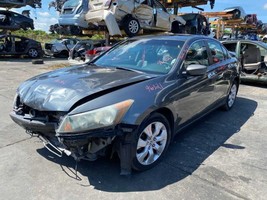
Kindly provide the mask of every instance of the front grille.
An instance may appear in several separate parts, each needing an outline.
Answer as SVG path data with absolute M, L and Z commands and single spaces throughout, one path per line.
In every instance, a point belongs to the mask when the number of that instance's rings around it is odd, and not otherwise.
M 66 115 L 66 112 L 52 111 L 40 111 L 30 107 L 20 101 L 20 97 L 18 95 L 15 101 L 14 110 L 16 113 L 16 114 L 24 116 L 24 119 L 34 120 L 43 122 L 47 123 L 48 122 L 56 123 L 58 124 L 62 118 L 63 117 Z

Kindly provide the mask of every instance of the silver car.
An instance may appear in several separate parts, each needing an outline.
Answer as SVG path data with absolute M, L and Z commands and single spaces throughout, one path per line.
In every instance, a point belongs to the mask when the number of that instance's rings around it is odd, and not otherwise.
M 61 12 L 59 16 L 59 25 L 64 26 L 69 26 L 71 30 L 72 34 L 73 33 L 80 31 L 83 28 L 88 28 L 88 22 L 85 21 L 85 14 L 87 13 L 88 9 L 88 0 L 69 0 L 65 2 L 61 10 Z
M 57 39 L 53 40 L 49 43 L 45 43 L 45 53 L 52 56 L 57 57 L 66 57 L 66 59 L 69 55 L 69 52 L 79 40 L 74 38 L 66 38 L 62 39 Z
M 148 30 L 165 31 L 169 31 L 178 32 L 179 24 L 185 24 L 186 22 L 182 17 L 168 13 L 167 9 L 157 0 L 97 0 L 95 1 L 89 1 L 89 10 L 86 15 L 85 18 L 88 23 L 90 23 L 107 26 L 110 35 L 121 35 L 120 27 L 122 28 L 129 37 L 134 36 L 138 34 L 141 29 Z

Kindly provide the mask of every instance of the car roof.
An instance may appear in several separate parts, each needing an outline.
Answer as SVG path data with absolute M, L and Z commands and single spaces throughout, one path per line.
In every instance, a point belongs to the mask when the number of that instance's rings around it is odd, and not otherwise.
M 213 38 L 202 35 L 198 35 L 184 34 L 178 34 L 167 33 L 163 34 L 148 35 L 144 36 L 138 36 L 131 38 L 129 38 L 129 40 L 134 39 L 132 40 L 141 39 L 148 39 L 165 40 L 177 40 L 184 41 L 184 42 L 189 40 L 204 39 L 211 39 Z
M 225 43 L 231 43 L 244 42 L 258 43 L 261 43 L 261 41 L 253 40 L 247 40 L 241 39 L 239 40 L 224 40 L 220 42 Z
M 5 37 L 14 37 L 26 39 L 30 40 L 34 40 L 32 39 L 27 37 L 15 35 L 7 34 L 2 34 L 1 36 L 0 34 L 0 38 Z
M 22 15 L 22 14 L 8 10 L 0 10 L 0 13 L 16 13 L 14 14 Z M 23 14 L 23 16 L 24 16 L 24 15 Z

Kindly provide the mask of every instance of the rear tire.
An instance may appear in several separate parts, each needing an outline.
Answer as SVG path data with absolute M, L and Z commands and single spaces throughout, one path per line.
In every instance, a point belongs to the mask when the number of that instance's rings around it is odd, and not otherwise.
M 32 58 L 36 58 L 39 57 L 39 52 L 34 48 L 30 48 L 28 51 L 28 56 Z
M 132 164 L 132 168 L 138 171 L 142 171 L 147 170 L 153 167 L 159 163 L 166 152 L 168 147 L 170 143 L 171 134 L 171 130 L 170 125 L 166 117 L 158 113 L 154 113 L 147 119 L 143 122 L 139 128 L 136 140 L 136 150 L 134 158 Z

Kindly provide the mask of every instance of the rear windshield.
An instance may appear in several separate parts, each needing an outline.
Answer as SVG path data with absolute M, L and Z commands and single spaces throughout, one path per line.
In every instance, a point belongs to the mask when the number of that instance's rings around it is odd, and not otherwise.
M 196 18 L 196 15 L 194 14 L 188 14 L 184 15 L 181 15 L 182 18 L 186 21 L 190 21 Z
M 76 7 L 80 4 L 81 0 L 69 0 L 64 3 L 64 7 Z

